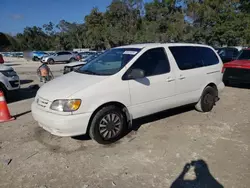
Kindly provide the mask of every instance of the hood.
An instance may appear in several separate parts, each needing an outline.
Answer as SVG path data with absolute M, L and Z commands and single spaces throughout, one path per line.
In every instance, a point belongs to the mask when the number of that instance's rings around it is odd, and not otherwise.
M 77 62 L 72 62 L 67 64 L 66 66 L 69 67 L 78 66 L 79 65 L 83 65 L 87 63 L 83 61 L 75 61 Z
M 224 64 L 224 67 L 227 68 L 227 67 L 230 68 L 243 68 L 250 69 L 250 60 L 235 60 L 231 62 L 229 62 Z
M 59 77 L 45 84 L 38 90 L 37 95 L 52 102 L 53 101 L 57 99 L 65 99 L 70 98 L 70 96 L 79 91 L 100 82 L 106 78 L 108 77 L 106 76 L 100 76 L 84 74 L 73 72 L 72 72 Z
M 12 67 L 1 64 L 0 65 L 0 71 L 13 71 L 14 69 Z

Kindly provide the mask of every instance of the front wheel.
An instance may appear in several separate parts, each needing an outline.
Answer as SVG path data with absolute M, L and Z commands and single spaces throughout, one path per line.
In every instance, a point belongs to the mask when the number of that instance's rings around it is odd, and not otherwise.
M 126 117 L 124 112 L 119 108 L 115 106 L 111 105 L 112 106 L 108 106 L 104 107 L 97 112 L 93 118 L 93 119 L 90 126 L 89 133 L 90 137 L 94 140 L 100 144 L 110 144 L 116 141 L 121 138 L 127 127 Z
M 212 110 L 214 105 L 215 105 L 216 100 L 218 97 L 218 93 L 216 89 L 210 86 L 207 86 L 204 90 L 200 99 L 196 105 L 195 106 L 196 110 L 202 112 L 208 112 Z
M 33 60 L 35 61 L 39 61 L 39 58 L 38 57 L 34 57 Z

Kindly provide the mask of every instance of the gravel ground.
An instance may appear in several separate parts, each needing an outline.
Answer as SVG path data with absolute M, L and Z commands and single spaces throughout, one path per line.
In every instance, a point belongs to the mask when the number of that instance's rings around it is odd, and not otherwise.
M 35 63 L 11 62 L 13 64 L 20 64 L 13 66 L 20 76 L 23 83 L 19 98 L 8 105 L 12 114 L 18 118 L 14 121 L 0 124 L 0 186 L 5 188 L 12 187 L 53 188 L 62 187 L 87 188 L 133 187 L 137 188 L 142 187 L 146 188 L 157 187 L 161 188 L 176 187 L 223 187 L 247 188 L 250 184 L 250 154 L 249 150 L 250 136 L 250 89 L 226 87 L 213 111 L 209 113 L 200 113 L 188 107 L 171 110 L 140 119 L 134 122 L 134 130 L 115 144 L 107 146 L 101 146 L 84 136 L 75 138 L 53 136 L 39 127 L 32 117 L 30 111 L 30 106 L 35 93 L 26 88 L 30 85 L 38 82 L 35 72 L 39 64 Z M 56 65 L 52 69 L 58 76 L 63 65 Z M 197 161 L 190 166 L 185 164 Z

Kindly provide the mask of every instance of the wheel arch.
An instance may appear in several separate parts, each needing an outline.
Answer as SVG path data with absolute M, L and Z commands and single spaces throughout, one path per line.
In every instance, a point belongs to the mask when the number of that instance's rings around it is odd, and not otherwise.
M 89 120 L 87 129 L 86 133 L 88 134 L 89 132 L 89 128 L 90 130 L 91 123 L 94 117 L 99 110 L 106 106 L 110 106 L 111 105 L 119 107 L 125 114 L 126 116 L 126 122 L 127 120 L 129 127 L 131 123 L 132 125 L 132 117 L 131 117 L 129 112 L 127 108 L 123 103 L 116 101 L 110 101 L 112 102 L 107 102 L 101 105 L 97 108 L 94 111 L 91 116 Z
M 208 84 L 205 88 L 209 86 L 215 89 L 216 91 L 217 97 L 218 95 L 218 89 L 216 84 L 212 82 Z

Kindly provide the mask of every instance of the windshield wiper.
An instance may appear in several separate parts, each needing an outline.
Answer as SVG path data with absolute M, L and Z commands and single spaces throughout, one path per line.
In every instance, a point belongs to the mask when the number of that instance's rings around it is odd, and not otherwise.
M 82 71 L 78 69 L 76 72 L 88 74 L 93 75 L 100 75 L 97 73 L 93 72 L 89 70 L 84 70 Z

